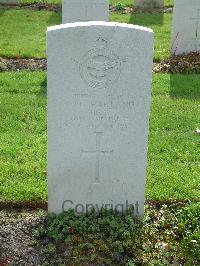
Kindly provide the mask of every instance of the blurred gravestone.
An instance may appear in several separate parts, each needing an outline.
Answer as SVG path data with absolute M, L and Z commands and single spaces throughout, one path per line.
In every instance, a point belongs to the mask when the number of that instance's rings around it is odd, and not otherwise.
M 175 0 L 174 5 L 173 31 L 172 38 L 172 54 L 176 55 L 186 53 L 192 52 L 196 52 L 200 51 L 200 0 Z
M 62 5 L 62 24 L 66 23 L 84 21 L 109 21 L 109 0 L 63 0 Z
M 135 0 L 134 5 L 135 8 L 163 8 L 164 6 L 164 0 Z

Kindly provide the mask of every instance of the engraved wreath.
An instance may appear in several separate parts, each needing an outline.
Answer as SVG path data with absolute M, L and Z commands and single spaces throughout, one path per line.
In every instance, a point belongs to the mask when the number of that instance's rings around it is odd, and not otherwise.
M 114 53 L 107 48 L 107 41 L 101 37 L 97 39 L 97 40 L 94 48 L 88 52 L 87 53 L 83 58 L 83 59 L 80 65 L 80 73 L 82 78 L 90 87 L 95 88 L 103 88 L 107 87 L 115 82 L 116 82 L 119 77 L 121 68 L 121 61 L 119 57 Z

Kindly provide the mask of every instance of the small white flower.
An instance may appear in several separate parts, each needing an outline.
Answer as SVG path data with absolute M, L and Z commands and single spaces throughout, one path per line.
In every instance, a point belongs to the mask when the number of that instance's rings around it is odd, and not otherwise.
M 200 129 L 198 128 L 194 131 L 198 134 L 200 134 Z

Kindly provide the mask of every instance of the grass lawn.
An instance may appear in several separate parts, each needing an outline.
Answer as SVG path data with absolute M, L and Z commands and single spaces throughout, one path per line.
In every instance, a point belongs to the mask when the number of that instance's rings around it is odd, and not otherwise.
M 7 9 L 0 9 L 0 30 L 1 34 L 0 43 L 0 56 L 5 57 L 14 57 L 18 56 L 25 57 L 46 57 L 46 34 L 45 34 L 47 26 L 59 24 L 61 23 L 61 16 L 57 13 L 45 11 L 17 10 Z M 124 15 L 116 13 L 111 13 L 110 18 L 111 21 L 116 21 L 141 25 L 149 27 L 153 29 L 155 33 L 155 59 L 158 60 L 169 56 L 171 27 L 172 14 L 165 14 L 163 17 L 162 14 L 142 14 Z
M 11 9 L 0 9 L 0 30 L 1 34 L 0 43 L 0 56 L 14 57 L 18 56 L 27 57 L 46 57 L 46 29 L 48 25 L 53 25 L 60 24 L 61 18 L 57 13 L 45 11 L 18 10 Z
M 147 188 L 146 195 L 148 198 L 164 200 L 173 199 L 191 199 L 200 198 L 200 191 L 199 187 L 200 181 L 200 165 L 198 164 L 199 156 L 199 135 L 194 133 L 195 129 L 199 126 L 200 117 L 199 108 L 199 101 L 200 97 L 199 86 L 200 79 L 199 75 L 181 75 L 155 74 L 153 80 L 152 106 L 151 111 L 149 146 Z M 0 200 L 10 200 L 14 201 L 43 199 L 47 199 L 46 162 L 46 140 L 47 136 L 46 127 L 46 106 L 45 83 L 46 74 L 43 72 L 27 72 L 13 73 L 0 73 L 0 115 L 1 119 L 0 130 Z
M 46 75 L 42 72 L 38 73 L 25 72 L 27 73 L 10 73 L 0 74 L 0 115 L 1 119 L 0 128 L 0 193 L 0 200 L 4 199 L 17 200 L 31 200 L 41 198 L 46 198 L 47 193 L 46 184 L 46 176 L 44 172 L 46 169 L 46 98 L 42 93 L 42 83 Z
M 168 199 L 172 198 L 183 199 L 191 199 L 200 198 L 200 180 L 199 147 L 200 149 L 199 135 L 195 134 L 195 130 L 199 127 L 200 115 L 199 109 L 200 95 L 199 85 L 200 79 L 200 75 L 181 75 L 155 74 L 153 81 L 153 88 L 150 127 L 148 166 L 147 197 L 155 199 Z

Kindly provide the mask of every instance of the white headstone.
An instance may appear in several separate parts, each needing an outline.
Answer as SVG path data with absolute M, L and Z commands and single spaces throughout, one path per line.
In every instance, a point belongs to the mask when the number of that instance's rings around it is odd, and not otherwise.
M 109 0 L 63 0 L 62 5 L 62 23 L 76 22 L 83 21 L 109 21 Z
M 194 52 L 200 51 L 200 0 L 175 0 L 174 5 L 174 16 L 173 23 L 172 46 L 172 54 L 176 55 L 185 53 Z
M 163 8 L 164 6 L 164 0 L 135 0 L 134 5 L 135 8 Z
M 150 101 L 153 52 L 153 33 L 151 29 L 126 24 L 103 22 L 81 22 L 77 23 L 65 24 L 48 28 L 47 35 L 48 61 L 48 174 L 49 196 L 49 212 L 59 213 L 72 207 L 77 212 L 87 211 L 88 204 L 92 204 L 98 211 L 101 207 L 121 210 L 127 208 L 128 204 L 133 204 L 135 208 L 135 214 L 142 215 L 144 204 L 147 148 Z

